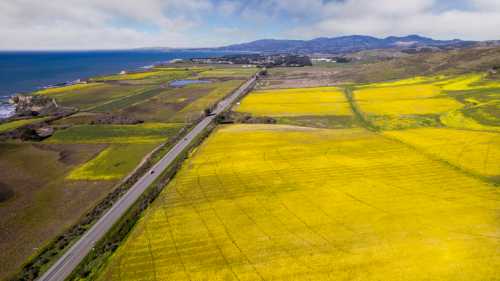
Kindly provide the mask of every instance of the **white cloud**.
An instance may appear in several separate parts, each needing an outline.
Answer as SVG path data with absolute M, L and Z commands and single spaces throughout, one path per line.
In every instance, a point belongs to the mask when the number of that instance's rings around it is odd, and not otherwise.
M 0 1 L 0 49 L 84 49 L 107 48 L 130 48 L 148 46 L 163 46 L 184 47 L 197 44 L 188 36 L 187 31 L 200 23 L 201 14 L 212 9 L 212 3 L 208 0 L 104 0 L 54 0 L 48 1 L 26 0 Z
M 496 11 L 500 11 L 500 1 L 496 0 L 471 0 L 473 6 L 480 10 L 487 10 L 492 11 L 492 10 Z
M 457 38 L 481 40 L 486 39 L 499 39 L 500 15 L 500 0 L 307 0 L 141 0 L 0 0 L 0 49 L 71 49 L 126 48 L 150 46 L 191 47 L 214 46 L 269 37 L 286 38 L 305 38 L 359 34 L 378 36 L 417 34 L 445 39 Z
M 218 9 L 222 15 L 229 16 L 235 14 L 240 8 L 241 10 L 241 4 L 237 2 L 231 1 L 223 1 L 219 3 L 218 8 Z
M 470 4 L 475 9 L 469 10 L 450 9 L 442 11 L 435 9 L 438 3 L 433 0 L 410 0 L 406 1 L 386 0 L 373 1 L 367 0 L 347 0 L 341 2 L 335 1 L 324 4 L 324 8 L 318 15 L 318 20 L 310 25 L 299 27 L 289 31 L 289 35 L 293 35 L 304 38 L 309 38 L 319 36 L 332 36 L 356 34 L 363 34 L 383 37 L 393 35 L 419 34 L 443 39 L 462 38 L 460 39 L 479 40 L 500 39 L 498 29 L 500 25 L 500 0 L 471 0 Z

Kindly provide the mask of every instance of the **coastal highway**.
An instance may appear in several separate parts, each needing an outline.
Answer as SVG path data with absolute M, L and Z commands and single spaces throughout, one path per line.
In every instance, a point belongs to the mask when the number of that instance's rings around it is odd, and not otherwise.
M 93 248 L 95 244 L 99 241 L 139 198 L 144 192 L 159 176 L 189 145 L 195 138 L 201 134 L 214 119 L 219 114 L 230 107 L 234 102 L 252 88 L 257 78 L 253 77 L 223 100 L 219 102 L 217 106 L 210 115 L 201 120 L 187 135 L 174 145 L 172 149 L 144 175 L 98 220 L 78 241 L 37 280 L 42 281 L 62 281 L 66 279 L 84 258 Z

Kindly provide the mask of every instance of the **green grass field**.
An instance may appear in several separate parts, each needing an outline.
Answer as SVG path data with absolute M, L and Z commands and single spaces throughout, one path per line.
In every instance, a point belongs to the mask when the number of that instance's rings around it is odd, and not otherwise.
M 47 140 L 48 143 L 159 143 L 167 141 L 168 138 L 176 134 L 180 128 L 182 128 L 184 124 L 172 123 L 144 123 L 146 124 L 132 125 L 82 125 L 74 126 L 68 129 L 57 131 L 56 134 Z
M 192 91 L 197 88 L 199 89 L 208 88 L 210 89 L 208 93 L 200 97 L 198 97 L 192 102 L 183 108 L 170 118 L 170 122 L 185 122 L 185 120 L 192 120 L 196 118 L 199 118 L 200 114 L 203 114 L 204 110 L 216 104 L 220 100 L 227 96 L 233 91 L 244 83 L 244 80 L 230 80 L 230 81 L 214 83 L 211 85 L 192 85 L 186 88 Z
M 72 171 L 66 178 L 70 180 L 120 180 L 129 174 L 140 162 L 146 155 L 154 149 L 155 144 L 120 144 L 116 145 L 112 145 L 104 150 L 92 160 L 85 163 Z
M 93 108 L 91 112 L 101 112 L 105 113 L 125 109 L 136 104 L 142 103 L 162 93 L 165 90 L 155 88 L 155 89 L 144 91 L 138 94 L 133 95 L 124 97 L 119 99 L 116 99 L 112 101 Z
M 32 94 L 36 95 L 51 95 L 62 94 L 68 92 L 72 92 L 77 90 L 90 88 L 103 85 L 101 84 L 103 83 L 87 83 L 83 84 L 77 84 L 66 86 L 61 87 L 49 88 L 37 91 Z
M 242 80 L 235 79 L 223 82 L 218 82 L 198 84 L 193 84 L 180 88 L 162 90 L 160 93 L 149 99 L 120 110 L 125 114 L 132 117 L 150 122 L 174 122 L 189 123 L 201 117 L 204 113 L 204 109 L 214 104 L 219 100 L 230 93 L 241 85 Z
M 171 81 L 178 79 L 183 79 L 191 77 L 201 70 L 198 69 L 182 68 L 169 68 L 165 69 L 154 69 L 150 71 L 120 75 L 115 75 L 99 77 L 91 79 L 89 84 L 79 84 L 68 86 L 43 90 L 33 93 L 35 94 L 49 96 L 55 98 L 57 102 L 64 106 L 76 107 L 82 110 L 89 111 L 106 112 L 111 110 L 122 109 L 135 103 L 152 97 L 161 91 L 161 86 L 167 84 Z
M 153 81 L 156 82 L 167 81 L 184 78 L 194 74 L 196 72 L 189 69 L 169 68 L 153 68 L 152 70 L 143 72 L 122 74 L 113 75 L 97 77 L 92 79 L 94 81 L 114 81 L 137 80 L 142 80 L 144 83 L 144 80 L 149 83 Z
M 257 68 L 240 68 L 233 67 L 229 68 L 215 68 L 201 71 L 198 76 L 198 77 L 203 78 L 234 78 L 247 79 L 249 78 L 257 72 Z
M 96 107 L 101 106 L 112 101 L 142 93 L 148 89 L 148 86 L 136 85 L 103 84 L 92 87 L 88 87 L 54 93 L 45 95 L 55 98 L 58 103 L 64 106 L 76 107 L 83 110 L 91 110 Z

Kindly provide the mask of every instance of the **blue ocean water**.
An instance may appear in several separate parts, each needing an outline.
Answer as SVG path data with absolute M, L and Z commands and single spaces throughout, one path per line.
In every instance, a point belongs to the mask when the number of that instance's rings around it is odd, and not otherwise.
M 151 65 L 169 61 L 173 59 L 184 59 L 223 55 L 223 52 L 203 52 L 181 51 L 171 52 L 156 50 L 129 50 L 125 51 L 64 51 L 24 52 L 0 52 L 0 117 L 7 115 L 13 109 L 6 106 L 5 101 L 8 97 L 16 93 L 28 93 L 43 87 L 87 78 L 99 75 L 118 73 L 123 70 L 134 70 Z

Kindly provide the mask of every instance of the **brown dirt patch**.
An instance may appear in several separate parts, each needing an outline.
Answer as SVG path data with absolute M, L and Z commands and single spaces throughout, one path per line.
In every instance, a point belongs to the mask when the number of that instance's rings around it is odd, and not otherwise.
M 0 280 L 15 272 L 29 256 L 33 255 L 40 248 L 62 231 L 73 224 L 88 210 L 111 191 L 114 182 L 80 182 L 64 180 L 67 173 L 77 166 L 91 159 L 105 147 L 104 145 L 78 145 L 66 144 L 62 145 L 32 144 L 27 143 L 17 144 L 0 143 L 0 193 L 4 194 L 3 198 L 8 198 L 0 202 L 0 258 Z

